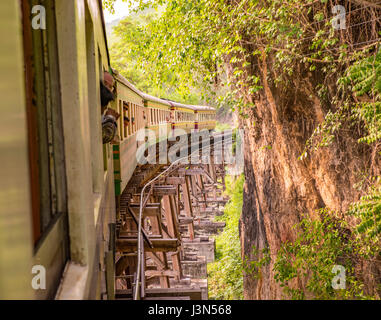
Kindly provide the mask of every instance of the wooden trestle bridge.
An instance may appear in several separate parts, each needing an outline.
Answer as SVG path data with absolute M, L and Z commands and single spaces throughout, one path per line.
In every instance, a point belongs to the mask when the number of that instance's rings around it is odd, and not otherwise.
M 221 152 L 223 136 L 213 135 L 207 151 L 209 161 L 196 164 L 185 164 L 181 161 L 170 164 L 146 164 L 138 167 L 121 196 L 116 225 L 115 254 L 113 258 L 115 265 L 115 299 L 196 300 L 207 299 L 206 264 L 214 260 L 214 240 L 209 236 L 224 228 L 224 222 L 212 222 L 214 216 L 223 214 L 219 207 L 229 201 L 221 194 L 225 188 L 225 163 Z M 218 148 L 223 158 L 215 162 Z M 188 144 L 189 155 L 191 148 Z

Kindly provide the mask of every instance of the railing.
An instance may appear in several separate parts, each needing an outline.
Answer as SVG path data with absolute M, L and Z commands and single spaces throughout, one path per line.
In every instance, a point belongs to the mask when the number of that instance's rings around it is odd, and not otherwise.
M 145 286 L 144 281 L 145 277 L 144 262 L 145 255 L 144 248 L 144 242 L 142 234 L 143 229 L 142 224 L 143 213 L 144 209 L 148 202 L 150 196 L 152 192 L 154 183 L 163 176 L 168 174 L 176 169 L 176 165 L 186 158 L 190 157 L 197 152 L 203 151 L 205 149 L 213 147 L 223 142 L 223 134 L 221 140 L 216 142 L 216 135 L 214 138 L 214 143 L 204 147 L 200 148 L 184 157 L 180 158 L 175 161 L 165 170 L 145 184 L 142 189 L 140 195 L 140 204 L 138 222 L 138 232 L 137 255 L 138 261 L 137 265 L 136 274 L 135 288 L 133 295 L 133 300 L 139 300 L 143 296 L 144 298 L 144 290 Z M 145 191 L 149 186 L 150 188 L 146 197 L 144 198 Z M 187 144 L 187 148 L 189 147 Z

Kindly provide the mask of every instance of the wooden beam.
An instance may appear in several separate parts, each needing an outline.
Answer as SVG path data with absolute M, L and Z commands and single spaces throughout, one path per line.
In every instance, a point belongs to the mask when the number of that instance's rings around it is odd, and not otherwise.
M 172 267 L 173 269 L 176 273 L 176 280 L 180 280 L 182 276 L 182 271 L 180 255 L 180 250 L 177 250 L 179 251 L 174 254 L 173 254 L 171 258 L 172 260 Z
M 157 216 L 160 215 L 160 204 L 158 203 L 154 203 L 156 204 L 147 204 L 143 211 L 143 217 Z M 140 208 L 139 210 L 140 206 L 139 204 L 130 204 L 129 206 L 135 215 L 138 216 L 139 214 Z
M 202 290 L 197 288 L 196 289 L 190 288 L 170 288 L 166 289 L 156 288 L 148 288 L 146 291 L 146 297 L 148 298 L 159 297 L 170 297 L 189 296 L 191 300 L 202 300 Z M 126 290 L 117 290 L 116 293 L 117 298 L 128 298 L 132 297 L 132 292 L 131 288 Z
M 145 251 L 150 252 L 170 252 L 177 251 L 178 246 L 180 245 L 180 241 L 177 239 L 152 239 L 151 242 L 153 244 L 153 248 L 151 248 L 144 242 Z M 137 240 L 135 239 L 118 239 L 116 242 L 116 247 L 118 251 L 125 252 L 132 252 L 136 251 L 137 247 Z
M 166 221 L 167 226 L 167 230 L 170 237 L 174 238 L 176 233 L 173 219 L 171 203 L 170 204 L 170 199 L 169 195 L 165 195 L 162 200 L 163 201 L 163 205 L 164 213 Z
M 177 185 L 185 183 L 185 178 L 183 177 L 167 177 L 165 181 L 167 183 L 165 184 L 173 185 Z
M 153 190 L 153 194 L 156 196 L 173 195 L 174 195 L 177 193 L 177 189 L 175 186 L 171 185 L 166 185 L 164 186 L 155 186 Z
M 191 217 L 193 216 L 191 199 L 190 196 L 189 179 L 186 179 L 186 183 L 182 185 L 183 197 L 184 204 L 185 210 L 187 217 Z M 194 232 L 193 223 L 189 223 L 188 226 L 189 236 L 192 241 L 194 238 Z
M 168 276 L 161 276 L 159 277 L 160 281 L 160 284 L 161 288 L 168 288 L 170 287 L 170 283 L 169 278 Z M 166 270 L 168 269 L 168 265 L 167 256 L 165 252 L 158 252 L 157 254 L 161 259 L 164 263 L 164 267 L 163 269 L 159 268 L 159 270 Z
M 161 270 L 166 269 L 165 264 L 162 260 L 157 254 L 158 253 L 152 252 L 147 252 L 147 254 L 154 262 L 157 266 L 158 269 Z
M 194 221 L 194 217 L 180 217 L 179 220 L 179 225 L 186 225 L 190 223 L 193 223 Z
M 145 273 L 146 276 L 149 277 L 160 277 L 164 276 L 169 277 L 177 277 L 178 273 L 176 271 L 170 270 L 146 270 Z
M 189 175 L 199 175 L 204 173 L 204 170 L 202 169 L 190 169 L 180 168 L 179 170 L 178 168 L 178 173 L 183 176 L 186 175 L 186 176 Z

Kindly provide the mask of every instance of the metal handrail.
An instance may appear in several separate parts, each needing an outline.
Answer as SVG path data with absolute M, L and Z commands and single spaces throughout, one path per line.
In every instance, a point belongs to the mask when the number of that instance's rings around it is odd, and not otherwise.
M 157 180 L 171 169 L 174 165 L 178 163 L 182 160 L 189 157 L 195 153 L 211 147 L 210 143 L 207 147 L 200 148 L 186 156 L 176 160 L 165 170 L 153 179 L 146 183 L 142 189 L 140 196 L 140 205 L 138 223 L 139 221 L 138 228 L 139 232 L 138 233 L 138 240 L 137 255 L 138 259 L 137 270 L 136 272 L 137 276 L 135 285 L 134 300 L 138 300 L 140 286 L 140 282 L 142 257 L 142 238 L 141 234 L 142 234 L 141 230 L 142 226 L 143 199 L 145 189 Z M 217 143 L 218 144 L 224 142 L 222 140 Z M 212 145 L 215 147 L 215 144 Z M 144 248 L 144 243 L 143 246 Z

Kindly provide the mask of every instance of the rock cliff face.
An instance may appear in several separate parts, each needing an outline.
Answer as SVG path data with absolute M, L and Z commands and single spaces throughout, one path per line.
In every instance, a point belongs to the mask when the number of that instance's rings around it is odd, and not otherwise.
M 261 276 L 257 279 L 249 275 L 244 275 L 244 299 L 282 299 L 282 290 L 274 279 L 273 268 L 274 258 L 282 243 L 286 241 L 294 241 L 297 232 L 291 227 L 301 220 L 304 213 L 314 217 L 316 209 L 327 207 L 334 210 L 346 210 L 349 204 L 360 196 L 353 187 L 357 180 L 356 174 L 362 170 L 369 157 L 365 148 L 356 143 L 355 137 L 342 135 L 331 146 L 322 148 L 304 160 L 297 159 L 302 153 L 306 142 L 317 125 L 322 122 L 330 107 L 321 103 L 315 91 L 314 77 L 310 73 L 299 71 L 298 81 L 290 85 L 287 90 L 281 91 L 266 80 L 271 78 L 271 70 L 267 70 L 265 60 L 261 69 L 263 89 L 254 100 L 256 107 L 247 112 L 247 118 L 241 120 L 241 126 L 245 128 L 245 171 L 246 181 L 244 189 L 244 203 L 240 226 L 240 232 L 243 257 L 256 258 L 252 252 L 253 246 L 258 249 L 270 247 L 271 262 L 262 268 Z M 298 286 L 302 287 L 303 283 L 299 280 Z

